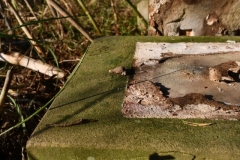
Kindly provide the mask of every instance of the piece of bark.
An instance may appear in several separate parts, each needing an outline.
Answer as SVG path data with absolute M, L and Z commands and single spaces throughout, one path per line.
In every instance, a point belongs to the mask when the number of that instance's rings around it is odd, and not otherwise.
M 109 73 L 113 74 L 126 75 L 126 71 L 125 67 L 121 66 L 117 67 L 113 69 L 109 70 Z
M 235 61 L 230 61 L 228 62 L 222 63 L 213 67 L 210 67 L 209 70 L 209 79 L 212 81 L 220 82 L 223 81 L 233 82 L 240 78 L 238 77 L 240 69 L 239 62 Z
M 65 72 L 59 68 L 49 64 L 43 62 L 39 60 L 34 59 L 21 54 L 22 53 L 16 52 L 12 52 L 8 54 L 2 53 L 0 53 L 0 61 L 4 61 L 15 65 L 19 65 L 30 69 L 44 74 L 50 76 L 54 76 L 57 78 L 62 78 L 65 76 Z

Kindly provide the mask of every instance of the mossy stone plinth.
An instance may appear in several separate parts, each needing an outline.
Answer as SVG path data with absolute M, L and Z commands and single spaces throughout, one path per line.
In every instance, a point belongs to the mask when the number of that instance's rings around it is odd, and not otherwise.
M 30 160 L 39 159 L 45 160 L 74 159 L 134 159 L 138 160 L 143 159 L 236 159 L 240 158 L 240 125 L 239 121 L 222 121 L 201 120 L 197 119 L 193 120 L 186 120 L 193 122 L 212 122 L 216 124 L 204 127 L 195 127 L 184 124 L 182 120 L 174 119 L 133 119 L 123 118 L 121 112 L 122 104 L 124 96 L 124 92 L 127 82 L 127 76 L 110 75 L 108 71 L 117 66 L 123 66 L 130 67 L 134 53 L 136 42 L 225 42 L 228 40 L 240 41 L 239 37 L 103 37 L 95 40 L 89 48 L 82 64 L 78 66 L 77 70 L 75 74 L 61 94 L 56 98 L 27 143 L 27 152 Z M 98 122 L 90 123 L 68 127 L 47 127 L 46 124 L 71 122 L 82 118 L 99 120 Z

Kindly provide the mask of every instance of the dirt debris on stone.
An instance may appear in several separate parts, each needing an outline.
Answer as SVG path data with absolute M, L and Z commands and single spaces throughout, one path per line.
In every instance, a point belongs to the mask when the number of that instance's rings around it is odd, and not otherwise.
M 189 118 L 196 118 L 219 119 L 240 119 L 240 106 L 224 104 L 224 103 L 216 101 L 200 93 L 189 93 L 182 97 L 178 97 L 174 98 L 164 96 L 161 91 L 161 87 L 156 85 L 150 81 L 146 80 L 141 82 L 135 83 L 130 83 L 126 91 L 124 102 L 122 110 L 123 116 L 130 118 L 134 117 L 135 118 L 178 118 L 182 119 Z
M 238 61 L 231 61 L 223 63 L 222 63 L 212 67 L 209 67 L 209 77 L 211 81 L 216 81 L 218 82 L 223 81 L 227 81 L 231 82 L 235 81 L 239 81 L 239 76 L 240 66 Z
M 126 95 L 127 95 L 125 99 L 126 103 L 131 102 L 140 104 L 145 106 L 150 105 L 158 105 L 165 106 L 167 105 L 166 100 L 166 96 L 165 98 L 160 90 L 160 87 L 155 85 L 150 81 L 143 81 L 145 82 L 140 82 L 135 84 L 129 85 L 128 90 L 127 88 Z
M 240 108 L 239 106 L 231 105 L 227 105 L 211 99 L 206 97 L 206 96 L 200 93 L 189 93 L 182 97 L 173 98 L 169 98 L 168 100 L 175 105 L 178 105 L 183 108 L 188 105 L 192 105 L 205 104 L 215 108 L 215 110 L 221 110 L 219 109 L 226 110 L 232 110 L 238 112 L 240 112 Z
M 119 67 L 116 67 L 110 70 L 109 71 L 110 74 L 115 74 L 122 75 L 126 75 L 126 71 L 125 67 L 121 66 L 117 66 Z

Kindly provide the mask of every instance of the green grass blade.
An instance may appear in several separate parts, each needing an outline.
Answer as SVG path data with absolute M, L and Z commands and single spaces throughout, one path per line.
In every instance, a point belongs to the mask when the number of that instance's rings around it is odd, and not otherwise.
M 59 63 L 55 53 L 54 52 L 50 47 L 50 46 L 45 45 L 45 46 L 50 52 L 53 57 L 57 67 L 59 67 Z
M 26 126 L 25 122 L 23 122 L 24 120 L 24 118 L 22 114 L 21 110 L 19 106 L 13 98 L 9 95 L 7 95 L 7 96 L 11 101 L 16 109 L 20 117 L 21 122 L 22 122 L 24 123 L 21 123 L 23 129 L 23 133 L 26 134 Z

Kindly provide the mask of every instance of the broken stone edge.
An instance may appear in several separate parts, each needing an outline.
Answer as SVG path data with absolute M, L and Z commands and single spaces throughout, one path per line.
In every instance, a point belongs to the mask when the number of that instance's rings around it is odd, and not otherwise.
M 135 84 L 130 84 L 126 90 L 126 94 L 122 108 L 122 113 L 124 117 L 131 118 L 176 118 L 181 119 L 194 118 L 211 119 L 215 119 L 240 120 L 240 107 L 238 106 L 223 104 L 219 102 L 212 100 L 207 99 L 204 95 L 197 93 L 193 93 L 183 96 L 185 97 L 169 98 L 164 96 L 160 90 L 160 88 L 150 81 L 145 81 Z M 184 101 L 182 105 L 181 101 Z
M 183 106 L 175 105 L 171 106 L 171 110 L 165 108 L 170 104 L 159 104 L 153 103 L 143 104 L 139 103 L 139 100 L 135 101 L 137 96 L 138 96 L 142 93 L 133 93 L 135 100 L 128 100 L 129 96 L 126 96 L 122 107 L 122 113 L 124 117 L 133 118 L 178 118 L 182 119 L 191 118 L 219 119 L 240 120 L 240 115 L 239 106 L 234 106 L 238 108 L 237 110 L 223 110 L 218 107 L 203 103 L 195 104 L 191 104 L 185 105 L 183 111 Z M 235 52 L 239 52 L 240 43 L 182 43 L 163 43 L 137 42 L 132 67 L 139 67 L 144 64 L 144 65 L 153 66 L 163 59 L 179 55 L 181 56 L 186 55 L 198 55 L 215 54 L 220 52 L 224 54 L 224 53 Z M 162 97 L 164 98 L 159 101 L 163 102 L 166 97 Z M 129 85 L 126 92 L 129 92 Z M 211 75 L 215 77 L 215 74 Z M 199 49 L 199 44 L 201 46 Z M 156 87 L 153 83 L 152 85 Z M 153 86 L 149 88 L 154 88 Z M 210 75 L 210 79 L 212 78 Z
M 133 64 L 133 67 L 138 67 L 142 65 L 143 64 L 150 66 L 155 65 L 162 59 L 170 57 L 179 55 L 180 56 L 187 55 L 191 56 L 192 55 L 203 55 L 220 53 L 239 52 L 240 44 L 240 43 L 214 43 L 216 42 L 210 43 L 212 42 L 206 43 L 185 43 L 181 42 L 177 43 L 162 43 L 142 42 L 137 42 L 136 44 L 136 48 L 134 56 Z

